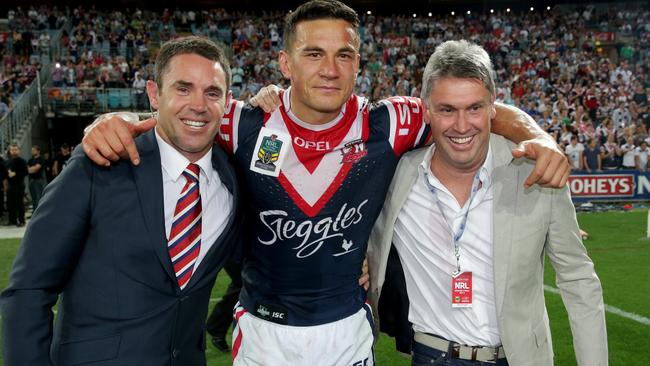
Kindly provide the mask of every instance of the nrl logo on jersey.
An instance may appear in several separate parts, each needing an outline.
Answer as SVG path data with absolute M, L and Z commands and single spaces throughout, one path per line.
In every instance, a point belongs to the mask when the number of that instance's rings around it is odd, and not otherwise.
M 270 171 L 274 171 L 276 167 L 274 164 L 278 160 L 283 143 L 281 140 L 279 140 L 277 135 L 272 134 L 269 136 L 264 136 L 262 140 L 261 144 L 257 152 L 257 156 L 258 160 L 256 161 L 255 166 L 261 169 Z
M 349 163 L 353 164 L 358 162 L 365 156 L 367 155 L 367 151 L 365 142 L 361 138 L 353 141 L 346 143 L 341 150 L 342 158 L 341 164 Z
M 250 169 L 260 174 L 278 177 L 287 151 L 291 144 L 291 140 L 290 136 L 280 131 L 273 130 L 262 126 L 259 133 L 257 141 L 251 155 Z

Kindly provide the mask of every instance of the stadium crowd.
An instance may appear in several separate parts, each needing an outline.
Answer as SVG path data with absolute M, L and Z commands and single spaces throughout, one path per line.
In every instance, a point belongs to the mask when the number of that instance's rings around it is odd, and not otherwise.
M 423 67 L 436 46 L 446 40 L 463 38 L 482 45 L 489 51 L 497 72 L 499 102 L 518 106 L 527 112 L 562 144 L 577 170 L 591 171 L 624 167 L 647 170 L 650 115 L 648 104 L 650 93 L 650 11 L 645 5 L 588 6 L 517 13 L 501 10 L 488 14 L 437 14 L 377 16 L 369 12 L 362 14 L 361 33 L 361 67 L 355 91 L 375 101 L 391 95 L 419 96 Z M 232 87 L 234 96 L 245 100 L 269 83 L 287 86 L 279 70 L 277 56 L 282 44 L 283 12 L 266 12 L 255 15 L 243 12 L 229 12 L 222 9 L 187 11 L 165 9 L 159 13 L 134 9 L 106 12 L 80 7 L 62 10 L 43 6 L 36 8 L 10 10 L 7 15 L 12 32 L 4 32 L 0 41 L 2 57 L 0 117 L 11 107 L 9 96 L 16 96 L 34 79 L 39 64 L 33 53 L 47 52 L 47 29 L 58 29 L 69 22 L 69 30 L 63 29 L 61 40 L 63 55 L 52 63 L 51 84 L 56 87 L 91 88 L 132 88 L 138 108 L 147 109 L 145 81 L 152 78 L 156 51 L 162 42 L 175 36 L 192 33 L 206 36 L 229 45 L 232 50 Z M 600 37 L 616 34 L 617 43 L 603 48 Z

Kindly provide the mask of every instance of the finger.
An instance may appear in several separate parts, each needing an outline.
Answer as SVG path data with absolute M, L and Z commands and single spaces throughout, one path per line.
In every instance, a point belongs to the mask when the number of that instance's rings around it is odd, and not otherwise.
M 139 135 L 150 130 L 155 127 L 157 123 L 156 119 L 152 117 L 152 118 L 147 119 L 135 124 L 128 124 L 131 134 L 134 137 Z
M 86 136 L 82 140 L 82 147 L 87 157 L 96 164 L 102 166 L 110 166 L 110 161 L 106 159 L 101 155 L 97 151 L 96 145 L 93 143 L 92 139 Z
M 104 166 L 106 167 L 110 166 L 110 161 L 106 159 L 96 151 L 97 150 L 87 148 L 87 145 L 84 144 L 83 147 L 85 153 L 88 158 L 96 164 L 100 166 Z
M 128 158 L 128 154 L 126 153 L 126 149 L 124 145 L 120 140 L 120 136 L 117 130 L 112 130 L 104 136 L 109 147 L 114 155 L 118 156 L 118 160 L 120 159 L 124 159 Z
M 543 175 L 540 179 L 538 183 L 543 186 L 555 187 L 553 182 L 555 177 L 558 172 L 563 173 L 563 168 L 562 164 L 563 160 L 563 156 L 559 156 L 554 153 L 552 153 Z M 559 175 L 556 183 L 559 184 Z
M 127 157 L 123 154 L 119 155 L 124 159 L 129 158 L 134 165 L 138 165 L 140 162 L 139 154 L 136 147 L 131 131 L 136 127 L 131 128 L 117 128 L 116 134 L 118 138 L 120 143 L 125 149 Z
M 361 286 L 367 291 L 369 287 L 369 275 L 363 275 L 363 276 L 359 278 L 359 286 Z
M 97 124 L 94 128 L 87 133 L 87 137 L 89 141 L 92 141 L 95 150 L 105 158 L 111 161 L 119 161 L 119 156 L 113 149 L 108 139 L 112 132 L 109 126 L 110 119 Z
M 569 182 L 569 178 L 571 175 L 571 167 L 569 167 L 565 172 L 561 182 L 560 181 L 560 186 L 563 187 Z
M 549 158 L 548 154 L 541 154 L 535 162 L 535 166 L 533 170 L 524 182 L 524 187 L 528 188 L 539 181 L 543 177 L 547 167 L 549 163 Z

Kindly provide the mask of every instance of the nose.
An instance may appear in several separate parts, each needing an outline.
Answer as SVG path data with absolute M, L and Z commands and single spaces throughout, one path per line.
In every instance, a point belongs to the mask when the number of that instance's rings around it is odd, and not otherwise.
M 189 107 L 193 112 L 198 113 L 205 113 L 207 110 L 207 104 L 205 98 L 205 96 L 200 92 L 195 92 L 197 93 L 192 93 L 189 105 Z
M 320 67 L 319 74 L 321 77 L 329 79 L 337 78 L 339 75 L 338 70 L 338 66 L 336 62 L 336 58 L 333 56 L 329 57 L 323 57 Z
M 460 110 L 457 114 L 456 121 L 454 127 L 455 130 L 460 133 L 466 133 L 472 128 L 465 110 Z

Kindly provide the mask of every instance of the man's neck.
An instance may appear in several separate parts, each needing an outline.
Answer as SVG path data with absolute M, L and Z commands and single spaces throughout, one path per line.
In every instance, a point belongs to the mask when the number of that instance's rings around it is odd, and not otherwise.
M 476 166 L 466 169 L 459 169 L 445 164 L 435 151 L 431 159 L 430 170 L 434 175 L 450 192 L 455 198 L 462 208 L 470 197 L 472 188 L 473 180 L 475 176 L 485 160 Z

